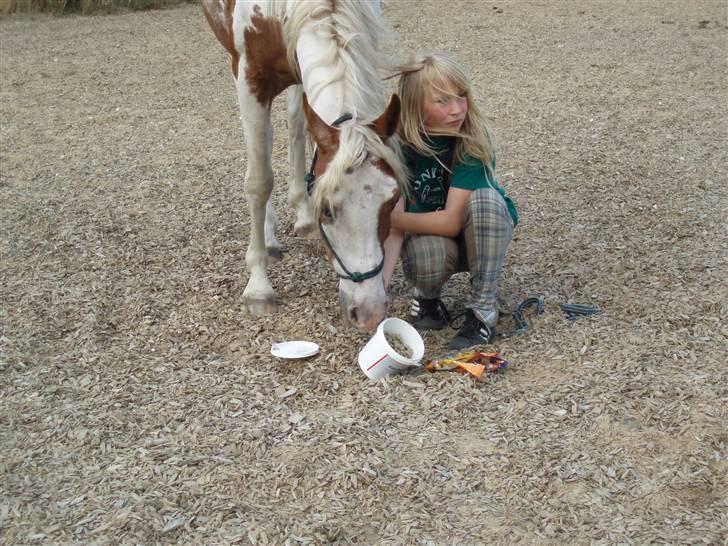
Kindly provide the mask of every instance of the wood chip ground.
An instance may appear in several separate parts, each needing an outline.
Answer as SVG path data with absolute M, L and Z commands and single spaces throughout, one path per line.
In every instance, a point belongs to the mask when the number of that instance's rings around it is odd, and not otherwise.
M 388 53 L 397 61 L 422 48 L 450 50 L 466 67 L 498 139 L 500 180 L 520 205 L 521 218 L 501 282 L 501 301 L 507 312 L 527 296 L 545 295 L 545 312 L 524 336 L 499 341 L 495 347 L 511 362 L 506 370 L 479 382 L 455 373 L 412 374 L 370 383 L 355 362 L 369 336 L 346 329 L 339 320 L 335 278 L 316 241 L 294 239 L 286 207 L 287 145 L 282 99 L 275 102 L 273 155 L 285 258 L 269 270 L 280 301 L 279 314 L 258 319 L 243 315 L 240 302 L 247 278 L 244 257 L 249 228 L 243 188 L 245 157 L 228 57 L 215 40 L 198 5 L 102 17 L 13 17 L 0 20 L 0 542 L 7 544 L 360 544 L 375 545 L 590 544 L 727 544 L 727 280 L 726 178 L 728 34 L 724 1 L 411 1 L 385 2 L 385 15 L 400 37 Z M 269 355 L 271 343 L 295 339 L 315 340 L 322 352 L 310 360 L 285 362 Z M 407 317 L 409 292 L 398 269 L 391 297 L 391 316 Z M 558 303 L 596 304 L 601 314 L 568 322 Z M 444 355 L 453 330 L 425 335 L 427 357 Z M 456 312 L 468 280 L 458 277 L 447 288 L 443 299 Z M 500 328 L 513 327 L 505 311 Z

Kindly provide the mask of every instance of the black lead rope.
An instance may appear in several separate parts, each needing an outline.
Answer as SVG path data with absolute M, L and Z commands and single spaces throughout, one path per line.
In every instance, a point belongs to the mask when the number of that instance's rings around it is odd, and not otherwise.
M 509 338 L 521 335 L 527 331 L 530 326 L 524 316 L 524 312 L 531 307 L 535 307 L 535 315 L 537 316 L 542 314 L 544 310 L 544 296 L 526 298 L 518 306 L 514 314 L 514 321 L 517 327 L 511 332 L 498 333 L 498 337 Z M 585 304 L 560 304 L 559 307 L 566 315 L 567 320 L 573 321 L 582 316 L 591 316 L 600 312 L 597 307 Z
M 529 308 L 535 306 L 535 312 L 536 316 L 541 315 L 544 310 L 544 296 L 540 296 L 536 297 L 531 297 L 524 300 L 518 305 L 514 314 L 514 320 L 516 327 L 513 331 L 500 333 L 497 335 L 502 338 L 509 338 L 518 336 L 524 334 L 530 326 L 524 316 L 524 312 Z
M 380 273 L 384 265 L 384 256 L 379 264 L 374 268 L 364 273 L 355 271 L 351 272 L 344 264 L 331 243 L 324 230 L 323 225 L 319 222 L 319 230 L 324 242 L 345 274 L 343 275 L 337 272 L 338 277 L 345 280 L 350 280 L 355 283 L 359 283 L 374 277 Z M 304 179 L 306 183 L 308 196 L 312 193 L 316 178 L 315 169 L 318 153 L 318 148 L 315 146 L 309 171 L 305 174 Z M 338 118 L 332 123 L 332 127 L 337 128 L 344 122 L 353 119 L 352 113 L 345 113 Z
M 590 305 L 584 304 L 560 304 L 560 308 L 566 315 L 567 320 L 573 321 L 582 316 L 589 316 L 597 314 L 599 312 L 598 308 Z

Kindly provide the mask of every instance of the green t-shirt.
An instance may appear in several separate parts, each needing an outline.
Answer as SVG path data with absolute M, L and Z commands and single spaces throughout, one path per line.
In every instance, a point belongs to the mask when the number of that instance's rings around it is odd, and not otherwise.
M 445 167 L 451 167 L 457 137 L 439 136 L 431 139 L 432 146 L 437 152 L 437 159 L 428 155 L 423 155 L 409 147 L 405 149 L 405 155 L 410 171 L 410 187 L 411 195 L 406 208 L 407 212 L 431 212 L 444 209 L 446 204 L 448 189 L 452 187 L 469 190 L 475 190 L 488 187 L 497 190 L 503 197 L 515 226 L 518 222 L 518 214 L 514 201 L 507 196 L 504 190 L 494 179 L 492 174 L 481 161 L 467 156 L 464 162 L 455 164 L 450 175 Z

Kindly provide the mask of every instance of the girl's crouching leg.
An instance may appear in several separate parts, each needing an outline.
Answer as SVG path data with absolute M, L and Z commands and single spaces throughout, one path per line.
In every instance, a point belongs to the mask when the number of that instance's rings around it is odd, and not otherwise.
M 417 296 L 432 299 L 439 297 L 443 285 L 455 271 L 457 266 L 457 245 L 455 240 L 444 237 L 429 235 L 411 235 L 406 238 L 402 254 L 403 271 L 407 280 L 415 289 Z
M 465 240 L 471 277 L 471 293 L 465 307 L 472 309 L 481 321 L 493 327 L 498 321 L 497 288 L 509 244 L 512 238 L 514 226 L 503 197 L 494 189 L 487 188 L 474 191 L 470 198 L 465 227 Z

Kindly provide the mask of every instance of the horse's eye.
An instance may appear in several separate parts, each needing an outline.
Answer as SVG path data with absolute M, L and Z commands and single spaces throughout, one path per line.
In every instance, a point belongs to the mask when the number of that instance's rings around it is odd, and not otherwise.
M 333 221 L 334 220 L 333 213 L 331 209 L 328 205 L 324 205 L 321 209 L 321 217 L 324 222 L 328 223 Z

